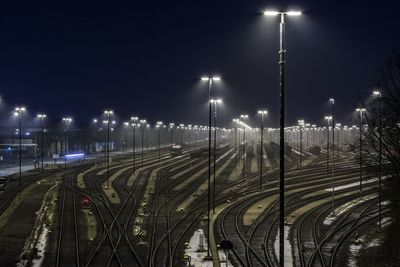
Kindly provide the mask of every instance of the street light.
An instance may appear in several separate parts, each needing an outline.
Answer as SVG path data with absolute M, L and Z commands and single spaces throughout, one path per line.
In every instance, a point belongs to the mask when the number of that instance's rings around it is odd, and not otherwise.
M 130 126 L 129 122 L 124 122 L 125 130 L 125 154 L 127 160 L 128 157 L 128 134 L 129 124 Z
M 375 90 L 374 92 L 373 90 L 373 96 L 378 97 L 379 105 L 379 231 L 383 230 L 382 229 L 382 213 L 381 209 L 382 209 L 381 205 L 382 197 L 382 95 L 380 91 Z
M 158 129 L 158 160 L 160 163 L 160 154 L 161 156 L 160 149 L 160 134 L 161 128 L 163 124 L 163 122 L 162 121 L 158 121 L 156 124 L 156 128 Z
M 264 123 L 264 115 L 267 115 L 268 113 L 268 111 L 266 110 L 259 110 L 258 113 L 261 117 L 261 133 L 260 140 L 261 138 L 260 147 L 260 171 L 259 169 L 260 175 L 259 185 L 260 187 L 260 191 L 262 191 L 262 174 L 263 156 L 264 156 L 263 151 L 263 141 Z
M 239 116 L 243 119 L 243 164 L 242 175 L 243 181 L 245 178 L 245 162 L 247 153 L 246 148 L 246 143 L 245 132 L 246 127 L 245 122 L 248 117 L 248 115 L 245 115 L 243 114 Z
M 360 200 L 362 197 L 362 133 L 363 113 L 367 112 L 365 108 L 358 108 L 357 107 L 356 112 L 358 112 L 360 117 L 359 134 L 359 143 L 360 147 L 359 152 L 360 162 Z
M 187 127 L 188 131 L 188 148 L 190 152 L 191 144 L 191 133 L 192 129 L 194 129 L 190 123 Z
M 179 127 L 176 128 L 180 129 L 180 138 L 181 148 L 183 148 L 183 142 L 184 128 L 185 128 L 184 124 L 180 124 Z
M 239 119 L 233 119 L 233 121 L 235 124 L 235 174 L 237 170 L 237 158 L 238 154 L 237 147 L 238 138 L 237 137 L 238 125 Z
M 213 213 L 215 213 L 215 197 L 216 179 L 216 156 L 217 158 L 216 151 L 216 147 L 217 141 L 216 143 L 217 135 L 217 105 L 222 103 L 222 100 L 220 99 L 211 99 L 210 102 L 214 104 L 214 145 L 213 150 L 214 154 L 213 159 L 214 162 L 213 167 L 213 175 L 214 179 L 213 188 Z
M 72 118 L 70 117 L 65 117 L 63 118 L 62 118 L 64 129 L 64 168 L 66 168 L 67 159 L 66 154 L 67 156 L 67 131 L 68 123 L 72 122 Z
M 131 121 L 133 121 L 133 152 L 133 171 L 135 174 L 136 168 L 136 124 L 138 120 L 138 117 L 131 117 Z
M 303 140 L 303 135 L 302 131 L 305 124 L 304 120 L 298 120 L 299 129 L 300 137 L 299 136 L 300 140 L 300 150 L 299 165 L 300 169 L 302 166 L 302 152 L 303 142 L 302 144 Z
M 170 147 L 172 150 L 173 142 L 173 129 L 175 125 L 174 123 L 170 123 L 169 125 L 170 133 Z
M 106 146 L 107 152 L 107 190 L 109 187 L 109 176 L 110 158 L 110 116 L 113 115 L 113 111 L 111 110 L 105 110 L 104 113 L 105 114 L 107 118 L 106 122 L 107 126 L 107 142 Z
M 212 97 L 212 89 L 213 81 L 219 81 L 222 79 L 218 76 L 215 76 L 211 77 L 202 77 L 201 80 L 204 81 L 208 81 L 208 90 L 209 112 L 209 128 L 208 130 L 209 140 L 208 154 L 209 158 L 208 167 L 208 212 L 207 216 L 208 226 L 207 251 L 207 255 L 204 260 L 212 260 L 212 258 L 210 254 L 210 240 L 211 232 L 210 234 L 211 229 L 210 224 L 210 220 L 211 198 L 211 166 L 211 121 L 212 105 L 211 101 Z
M 334 179 L 334 171 L 335 153 L 335 117 L 335 100 L 334 98 L 330 98 L 329 101 L 331 103 L 332 107 L 332 143 L 332 179 Z M 339 146 L 339 141 L 338 144 Z M 334 210 L 332 211 L 334 212 Z M 334 215 L 334 213 L 332 214 Z
M 327 178 L 329 175 L 329 171 L 330 147 L 329 138 L 330 140 L 329 131 L 330 125 L 330 121 L 332 121 L 332 116 L 325 116 L 325 120 L 327 121 L 327 165 L 326 174 Z M 335 195 L 335 183 L 333 175 L 332 177 L 332 214 L 334 217 Z
M 13 114 L 19 117 L 19 186 L 21 189 L 22 185 L 22 113 L 26 111 L 26 108 L 22 106 L 20 106 L 15 108 L 15 113 Z
M 141 134 L 141 168 L 143 168 L 143 160 L 144 138 L 144 130 L 146 123 L 147 125 L 146 120 L 140 120 Z
M 40 118 L 41 122 L 41 172 L 45 171 L 44 170 L 44 166 L 43 162 L 44 156 L 44 119 L 48 116 L 45 114 L 38 114 L 37 117 Z
M 285 16 L 297 16 L 301 15 L 301 11 L 296 11 L 280 12 L 272 10 L 266 10 L 264 13 L 265 16 L 280 16 L 280 49 L 279 53 L 280 57 L 279 61 L 280 69 L 280 195 L 280 215 L 279 213 L 280 222 L 279 231 L 280 229 L 279 246 L 279 261 L 281 266 L 284 266 L 284 222 L 285 218 L 284 209 L 284 184 L 285 186 L 284 177 L 285 173 L 284 168 L 284 145 L 285 137 L 284 139 L 285 115 L 285 110 L 284 106 L 285 102 L 285 74 L 284 76 L 285 58 L 286 50 L 284 49 L 285 21 Z

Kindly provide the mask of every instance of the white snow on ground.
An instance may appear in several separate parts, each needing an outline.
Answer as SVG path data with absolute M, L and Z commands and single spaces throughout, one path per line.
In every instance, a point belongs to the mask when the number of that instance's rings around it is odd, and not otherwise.
M 335 187 L 335 191 L 349 188 L 357 186 L 359 186 L 360 183 L 359 182 L 356 182 L 341 186 L 337 186 Z M 372 178 L 367 181 L 363 181 L 363 185 L 371 183 L 379 181 L 378 180 L 378 178 Z M 384 180 L 389 176 L 384 176 L 383 175 L 382 180 Z M 332 191 L 332 188 L 327 188 L 326 191 Z
M 365 242 L 367 242 L 365 236 L 360 236 L 357 240 L 353 241 L 349 248 L 350 252 L 350 254 L 348 260 L 348 265 L 346 266 L 353 267 L 357 267 L 357 257 L 362 246 Z M 379 246 L 382 244 L 382 240 L 378 238 L 375 238 L 367 243 L 366 247 L 374 247 Z M 392 222 L 392 218 L 390 217 L 384 217 L 382 220 L 382 227 L 386 227 Z
M 189 247 L 185 249 L 185 254 L 186 254 L 191 257 L 191 265 L 189 266 L 200 267 L 213 267 L 213 262 L 211 261 L 204 261 L 204 259 L 207 254 L 207 240 L 202 229 L 197 229 L 194 233 L 189 242 Z M 221 264 L 221 266 L 226 266 L 226 260 L 225 253 L 221 251 L 218 251 L 219 257 Z M 200 243 L 200 238 L 201 234 L 204 238 L 203 239 L 203 251 L 199 251 Z M 228 265 L 229 267 L 233 267 L 233 265 L 228 260 Z
M 293 259 L 292 250 L 291 245 L 288 239 L 288 236 L 290 227 L 288 226 L 284 226 L 284 239 L 285 237 L 284 244 L 284 265 L 287 266 L 294 266 Z M 274 245 L 274 247 L 277 258 L 279 258 L 279 228 L 277 234 L 276 239 Z
M 354 182 L 352 183 L 340 186 L 335 186 L 335 191 L 349 188 L 358 186 L 361 184 L 358 182 Z M 371 183 L 378 181 L 378 179 L 376 178 L 372 178 L 374 179 L 371 179 L 367 181 L 363 181 L 363 185 Z M 332 191 L 332 188 L 326 188 L 328 189 L 324 189 L 327 191 Z
M 323 223 L 326 225 L 331 225 L 332 223 L 336 218 L 350 209 L 354 206 L 362 203 L 365 202 L 365 201 L 375 197 L 375 195 L 370 195 L 372 196 L 365 197 L 360 200 L 348 202 L 343 205 L 339 206 L 340 207 L 335 208 L 335 216 L 332 216 L 331 212 L 325 219 Z
M 292 152 L 298 155 L 300 155 L 300 154 L 304 156 L 304 153 L 299 153 L 301 152 L 297 150 L 292 148 Z
M 32 266 L 35 267 L 39 267 L 41 266 L 44 259 L 44 255 L 46 246 L 48 239 L 47 240 L 47 235 L 49 231 L 48 227 L 45 226 L 39 237 L 39 239 L 36 247 L 38 250 L 38 252 L 37 257 L 32 260 Z
M 385 217 L 383 218 L 382 219 L 382 228 L 386 228 L 387 227 L 393 222 L 391 217 Z M 380 222 L 376 222 L 377 226 L 379 223 Z
M 368 248 L 372 247 L 376 247 L 381 245 L 382 241 L 381 239 L 374 239 L 370 241 L 367 245 Z
M 349 248 L 350 252 L 350 254 L 348 260 L 348 267 L 357 267 L 357 261 L 356 259 L 362 246 L 362 242 L 361 237 L 356 245 L 355 243 L 351 244 Z

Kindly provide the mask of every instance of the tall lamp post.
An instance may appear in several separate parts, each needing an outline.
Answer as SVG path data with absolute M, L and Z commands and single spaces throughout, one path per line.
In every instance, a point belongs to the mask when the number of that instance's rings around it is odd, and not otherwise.
M 245 133 L 246 133 L 245 129 L 246 125 L 245 122 L 248 117 L 248 115 L 243 114 L 239 116 L 243 119 L 243 164 L 242 175 L 243 181 L 245 178 L 245 164 L 247 151 L 246 150 L 246 140 Z
M 158 160 L 160 163 L 160 158 L 161 154 L 160 150 L 161 140 L 160 134 L 161 128 L 163 124 L 161 121 L 158 121 L 156 125 L 156 127 L 158 130 Z
M 107 152 L 107 186 L 106 188 L 108 189 L 110 185 L 109 184 L 109 178 L 110 158 L 110 116 L 113 115 L 113 111 L 111 110 L 105 110 L 104 113 L 106 115 L 107 133 L 107 142 L 106 146 Z
M 374 96 L 378 97 L 379 105 L 379 231 L 383 230 L 382 229 L 382 213 L 381 209 L 382 209 L 381 205 L 382 199 L 382 93 L 376 90 L 372 92 Z
M 190 123 L 187 127 L 188 133 L 188 148 L 190 152 L 191 144 L 191 133 L 192 129 L 193 129 L 191 124 Z
M 185 127 L 184 124 L 180 124 L 179 126 L 180 130 L 180 138 L 181 148 L 183 148 L 183 139 Z
M 334 183 L 334 172 L 335 154 L 335 100 L 334 98 L 330 98 L 329 101 L 332 106 L 332 143 L 332 175 L 333 185 Z M 334 207 L 332 207 L 333 211 L 332 210 L 334 216 Z
M 125 154 L 127 160 L 128 157 L 128 134 L 129 124 L 130 126 L 129 122 L 124 122 L 125 130 Z
M 26 108 L 22 106 L 20 106 L 15 108 L 15 112 L 14 115 L 17 116 L 18 116 L 19 120 L 19 186 L 21 189 L 22 185 L 22 113 L 26 111 Z
M 69 123 L 73 120 L 72 119 L 71 117 L 65 117 L 63 118 L 62 118 L 64 129 L 64 168 L 66 168 L 67 160 L 67 156 L 66 158 L 67 152 L 67 139 L 68 123 Z
M 239 121 L 239 119 L 233 119 L 233 121 L 235 124 L 235 174 L 237 170 L 237 156 L 238 158 L 237 143 L 238 142 L 237 138 L 238 140 L 237 135 L 238 127 L 237 125 Z
M 262 181 L 263 157 L 264 157 L 263 150 L 263 142 L 264 124 L 264 115 L 267 115 L 269 111 L 265 110 L 259 110 L 258 113 L 261 117 L 261 126 L 260 131 L 261 129 L 260 144 L 260 161 L 259 180 L 259 186 L 261 192 L 262 190 Z
M 303 143 L 303 128 L 305 125 L 305 124 L 304 120 L 298 120 L 299 130 L 300 151 L 299 164 L 300 169 L 302 166 Z
M 213 188 L 213 205 L 212 203 L 213 209 L 213 213 L 215 213 L 215 199 L 216 179 L 216 160 L 217 154 L 216 156 L 217 137 L 217 106 L 222 103 L 222 100 L 220 99 L 213 99 L 209 100 L 214 104 L 214 135 L 213 154 L 213 175 L 214 179 Z
M 327 121 L 327 128 L 326 126 L 327 132 L 327 163 L 326 176 L 329 177 L 329 169 L 330 151 L 330 135 L 329 133 L 330 123 L 332 120 L 332 116 L 325 116 L 325 120 Z M 332 177 L 332 215 L 334 216 L 335 197 L 335 183 L 333 175 Z
M 146 125 L 146 120 L 142 119 L 144 120 L 140 120 L 141 134 L 141 168 L 143 168 L 143 162 L 144 146 L 144 128 L 145 128 L 147 124 Z
M 363 124 L 362 126 L 363 120 L 363 113 L 367 112 L 365 108 L 358 108 L 357 107 L 356 112 L 358 112 L 360 117 L 359 123 L 359 154 L 360 162 L 359 160 L 360 166 L 359 170 L 360 180 L 360 200 L 362 197 L 362 144 L 363 146 L 362 137 L 362 130 Z
M 285 57 L 286 51 L 284 47 L 285 29 L 285 16 L 297 16 L 301 15 L 301 12 L 297 11 L 281 12 L 268 10 L 264 12 L 264 15 L 269 16 L 280 16 L 280 49 L 279 53 L 280 57 L 279 61 L 280 69 L 280 195 L 280 214 L 279 216 L 280 220 L 279 231 L 280 229 L 279 246 L 279 258 L 280 266 L 284 266 L 284 222 L 285 218 L 284 211 L 284 170 L 284 143 L 285 111 L 284 105 L 285 103 L 285 75 L 284 71 L 285 67 Z
M 133 172 L 137 171 L 136 170 L 136 126 L 138 119 L 138 117 L 131 117 L 131 121 L 133 122 L 132 126 L 133 124 Z
M 44 138 L 44 119 L 48 116 L 45 114 L 38 114 L 37 116 L 41 121 L 41 172 L 45 171 L 44 170 Z
M 208 128 L 208 144 L 209 142 L 208 149 L 208 158 L 209 156 L 208 165 L 208 210 L 207 219 L 208 225 L 207 252 L 207 256 L 204 258 L 207 260 L 212 260 L 212 258 L 210 254 L 210 240 L 211 232 L 210 234 L 211 229 L 210 225 L 210 221 L 211 199 L 211 166 L 211 124 L 212 116 L 211 118 L 212 108 L 212 101 L 211 103 L 212 95 L 212 86 L 214 81 L 219 81 L 222 79 L 221 78 L 217 76 L 212 76 L 214 77 L 202 77 L 201 80 L 203 81 L 207 81 L 208 83 L 208 90 L 209 112 L 209 123 Z
M 172 150 L 173 142 L 173 129 L 175 125 L 174 123 L 170 123 L 169 125 L 170 133 L 170 147 Z

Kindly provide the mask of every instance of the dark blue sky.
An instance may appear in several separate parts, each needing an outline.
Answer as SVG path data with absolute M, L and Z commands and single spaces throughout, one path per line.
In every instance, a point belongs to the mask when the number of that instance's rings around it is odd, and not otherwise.
M 107 108 L 112 108 L 121 118 L 137 115 L 152 120 L 205 123 L 207 119 L 207 89 L 198 79 L 202 74 L 219 73 L 225 80 L 216 87 L 216 92 L 224 101 L 220 119 L 226 123 L 239 114 L 246 113 L 253 117 L 259 107 L 270 110 L 271 122 L 276 123 L 278 118 L 279 91 L 278 46 L 278 18 L 266 18 L 260 14 L 266 7 L 298 8 L 305 12 L 304 16 L 287 19 L 287 115 L 290 122 L 301 118 L 318 123 L 328 111 L 327 101 L 330 96 L 336 97 L 339 120 L 347 120 L 355 105 L 369 92 L 369 83 L 376 69 L 394 48 L 400 47 L 399 17 L 398 12 L 400 5 L 393 0 L 371 1 L 277 1 L 219 0 L 183 1 L 130 1 L 128 5 L 110 1 L 106 3 L 88 1 L 38 4 L 17 2 L 0 5 L 0 93 L 9 105 L 23 103 L 34 113 L 45 110 L 53 119 L 68 113 L 81 121 L 89 120 Z

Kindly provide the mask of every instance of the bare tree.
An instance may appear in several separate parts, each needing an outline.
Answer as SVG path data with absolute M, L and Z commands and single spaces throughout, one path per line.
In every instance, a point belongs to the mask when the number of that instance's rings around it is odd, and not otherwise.
M 379 139 L 381 136 L 382 144 L 382 159 L 383 163 L 382 174 L 385 179 L 383 179 L 383 200 L 389 200 L 390 215 L 393 219 L 391 226 L 387 229 L 384 242 L 385 262 L 400 262 L 399 256 L 400 246 L 397 241 L 400 234 L 400 50 L 393 52 L 379 69 L 373 83 L 373 87 L 381 92 L 381 99 L 378 97 L 372 97 L 367 100 L 365 104 L 368 111 L 366 117 L 366 121 L 368 129 L 365 132 L 367 162 L 367 165 L 375 171 L 379 170 Z M 380 107 L 382 112 L 382 130 L 380 135 Z

